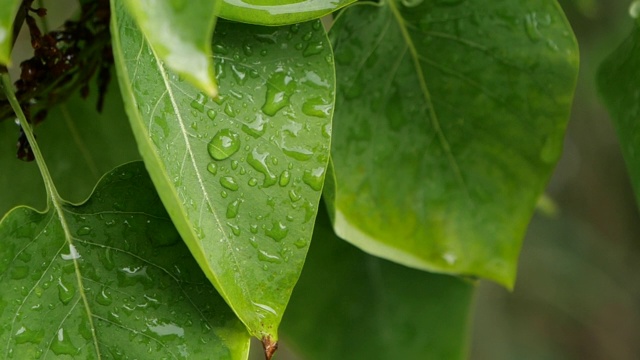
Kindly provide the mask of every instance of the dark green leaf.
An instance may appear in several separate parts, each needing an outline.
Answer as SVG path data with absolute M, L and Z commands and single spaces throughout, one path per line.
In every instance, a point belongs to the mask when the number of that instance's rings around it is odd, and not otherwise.
M 332 154 L 335 182 L 326 192 L 337 234 L 368 252 L 415 268 L 485 277 L 511 287 L 515 279 L 516 263 L 523 236 L 537 201 L 560 155 L 578 69 L 577 46 L 569 26 L 557 3 L 552 0 L 513 1 L 407 1 L 389 0 L 378 6 L 355 6 L 344 11 L 332 28 L 339 88 Z
M 211 96 L 217 96 L 217 90 L 213 68 L 211 42 L 220 0 L 111 0 L 112 5 L 121 1 L 125 4 L 156 54 L 168 67 L 206 93 Z M 118 31 L 128 31 L 124 27 Z M 131 29 L 137 32 L 136 28 Z
M 0 65 L 9 65 L 11 58 L 11 52 L 13 45 L 13 25 L 15 16 L 23 0 L 4 0 L 0 12 Z
M 450 276 L 432 274 L 407 268 L 367 254 L 336 237 L 332 230 L 327 216 L 322 208 L 317 219 L 312 248 L 282 324 L 282 335 L 285 340 L 290 340 L 296 351 L 308 359 L 464 359 L 467 347 L 469 318 L 474 289 L 472 283 Z
M 85 100 L 78 95 L 74 95 L 64 104 L 49 110 L 46 120 L 35 128 L 36 135 L 54 181 L 61 196 L 70 202 L 79 203 L 87 198 L 102 175 L 123 163 L 139 159 L 137 147 L 127 120 L 117 83 L 113 82 L 106 96 L 103 113 L 96 112 L 97 91 L 92 87 L 91 96 Z M 0 168 L 5 176 L 0 176 L 0 217 L 13 207 L 19 205 L 26 205 L 43 210 L 47 201 L 43 183 L 35 162 L 27 163 L 16 158 L 16 144 L 19 134 L 19 128 L 11 120 L 0 122 Z
M 263 27 L 224 22 L 218 24 L 214 44 L 221 97 L 213 100 L 201 93 L 164 67 L 149 49 L 133 23 L 120 8 L 113 11 L 114 49 L 119 78 L 132 126 L 144 160 L 162 199 L 179 231 L 205 272 L 253 335 L 277 341 L 277 328 L 304 261 L 311 236 L 328 158 L 331 120 L 334 97 L 334 76 L 332 56 L 327 37 L 319 21 L 301 24 L 295 28 Z
M 328 14 L 356 1 L 357 0 L 223 0 L 220 13 L 220 17 L 235 21 L 255 24 L 268 25 L 279 25 L 292 24 L 306 21 L 321 17 Z
M 103 178 L 88 201 L 78 206 L 61 203 L 42 214 L 24 206 L 14 209 L 0 223 L 0 283 L 0 319 L 0 347 L 3 358 L 28 359 L 69 356 L 80 359 L 117 358 L 185 358 L 246 359 L 248 350 L 248 335 L 241 324 L 208 281 L 182 241 L 165 211 L 141 162 L 123 165 Z
M 640 120 L 640 23 L 634 27 L 630 35 L 601 65 L 598 72 L 597 80 L 599 91 L 610 113 L 615 125 L 625 160 L 636 194 L 637 201 L 640 205 L 640 129 L 638 125 Z

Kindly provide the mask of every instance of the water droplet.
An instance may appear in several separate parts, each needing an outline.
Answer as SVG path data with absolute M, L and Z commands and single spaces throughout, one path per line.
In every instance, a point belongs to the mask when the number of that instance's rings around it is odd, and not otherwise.
M 300 200 L 301 198 L 301 196 L 293 189 L 292 188 L 289 192 L 289 197 L 292 202 L 296 202 Z
M 289 171 L 287 170 L 285 170 L 281 173 L 279 182 L 280 186 L 284 187 L 285 186 L 290 182 L 290 178 L 291 176 Z
M 302 36 L 302 38 L 304 41 L 308 41 L 313 37 L 313 33 L 314 32 L 310 31 L 306 33 Z
M 239 164 L 240 163 L 236 160 L 234 160 L 231 162 L 231 166 L 232 170 L 236 170 Z
M 228 193 L 227 192 L 223 190 L 220 194 L 222 198 L 226 198 L 228 197 Z
M 303 147 L 297 146 L 290 146 L 281 141 L 280 146 L 284 154 L 294 159 L 301 161 L 305 161 L 311 159 L 313 155 L 313 151 Z
M 328 117 L 333 107 L 333 105 L 325 102 L 323 98 L 317 97 L 313 97 L 315 98 L 311 98 L 304 103 L 302 107 L 302 110 L 304 114 L 315 117 L 324 118 Z
M 274 240 L 279 242 L 287 236 L 289 230 L 288 229 L 286 225 L 279 221 L 273 221 L 272 226 L 272 227 L 266 230 L 265 234 Z
M 226 216 L 228 219 L 234 218 L 238 215 L 239 207 L 242 202 L 242 200 L 241 199 L 237 199 L 234 201 L 229 203 L 227 207 Z
M 323 185 L 325 168 L 323 167 L 319 167 L 314 169 L 309 170 L 305 170 L 302 178 L 303 182 L 309 186 L 314 190 L 319 191 L 321 190 Z
M 257 185 L 258 181 L 256 178 L 252 178 L 248 181 L 248 185 L 251 187 L 253 187 Z
M 270 254 L 263 250 L 259 250 L 258 253 L 258 259 L 261 261 L 273 263 L 280 263 L 283 261 L 282 260 L 279 256 Z
M 252 56 L 253 54 L 253 50 L 250 44 L 246 43 L 242 46 L 243 51 L 246 56 Z
M 61 254 L 61 258 L 64 260 L 72 260 L 79 259 L 81 256 L 74 245 L 70 243 L 69 248 L 69 254 Z M 90 228 L 89 231 L 85 235 L 89 233 L 91 230 Z
M 227 225 L 231 228 L 232 232 L 235 236 L 240 236 L 241 232 L 239 226 L 231 223 L 227 223 Z
M 82 236 L 87 235 L 91 233 L 91 228 L 87 226 L 81 226 L 76 232 L 77 235 Z
M 277 177 L 272 173 L 267 165 L 267 158 L 270 153 L 259 153 L 255 148 L 247 158 L 247 163 L 253 167 L 257 171 L 261 173 L 265 176 L 262 186 L 267 187 L 274 185 L 277 181 Z
M 300 249 L 300 248 L 304 248 L 307 244 L 307 241 L 301 238 L 297 240 L 294 243 L 295 246 Z
M 295 45 L 295 49 L 298 50 L 302 50 L 304 48 L 304 44 L 302 43 L 298 43 Z
M 320 20 L 316 20 L 312 25 L 312 27 L 314 30 L 318 30 L 322 27 L 320 26 L 322 25 Z
M 629 9 L 629 13 L 632 18 L 636 19 L 640 17 L 640 0 L 636 0 L 630 5 Z
M 442 255 L 442 257 L 446 262 L 448 265 L 452 265 L 456 263 L 457 261 L 457 256 L 453 253 L 447 252 Z
M 538 27 L 537 13 L 531 13 L 526 15 L 525 16 L 525 27 L 527 35 L 531 41 L 535 42 L 539 41 L 542 37 Z
M 199 93 L 196 98 L 191 103 L 191 107 L 202 113 L 204 112 L 204 107 L 207 99 L 204 94 L 200 93 Z
M 64 283 L 59 277 L 58 282 L 58 292 L 59 300 L 65 305 L 66 305 L 72 300 L 75 295 L 75 287 L 71 284 Z
M 289 32 L 295 33 L 293 34 L 298 33 L 299 29 L 299 24 L 294 24 L 292 25 L 291 25 L 289 30 L 291 31 Z
M 64 329 L 60 328 L 57 333 L 52 342 L 49 348 L 57 355 L 75 355 L 79 353 L 80 349 L 73 345 L 69 337 L 65 334 Z
M 216 119 L 217 113 L 215 110 L 211 109 L 210 108 L 207 112 L 207 116 L 212 120 Z
M 216 175 L 218 170 L 218 165 L 215 163 L 212 162 L 207 165 L 207 169 L 211 174 Z
M 314 41 L 316 42 L 312 42 L 308 43 L 303 52 L 303 57 L 307 57 L 319 54 L 323 52 L 324 50 L 324 43 L 321 41 Z
M 111 296 L 110 291 L 106 286 L 103 286 L 101 290 L 96 296 L 95 301 L 99 304 L 105 306 L 112 305 L 110 304 L 114 301 L 113 300 Z
M 257 234 L 258 230 L 258 225 L 256 224 L 252 224 L 251 226 L 250 224 L 250 229 L 251 233 L 256 234 Z
M 228 129 L 222 129 L 216 133 L 208 145 L 208 151 L 211 157 L 217 160 L 223 160 L 229 157 L 239 150 L 240 146 L 240 140 L 238 134 Z
M 231 104 L 232 103 L 227 102 L 225 105 L 224 111 L 226 115 L 227 115 L 230 117 L 235 118 L 236 114 L 236 113 Z
M 234 178 L 230 176 L 224 176 L 226 177 L 221 177 L 219 183 L 225 188 L 232 191 L 236 191 L 240 188 L 238 184 Z
M 23 326 L 18 329 L 14 335 L 14 339 L 17 344 L 22 344 L 26 343 L 39 344 L 42 340 L 44 336 L 44 329 L 40 328 L 33 330 Z
M 265 134 L 266 129 L 266 125 L 268 121 L 262 113 L 257 113 L 253 122 L 243 124 L 242 130 L 249 135 L 255 138 L 258 138 Z
M 269 78 L 267 82 L 267 89 L 265 102 L 262 108 L 262 110 L 266 115 L 273 116 L 283 108 L 289 105 L 289 99 L 296 89 L 296 84 L 292 77 L 281 71 L 277 72 L 274 72 Z
M 410 8 L 415 7 L 423 3 L 424 0 L 402 0 L 402 4 L 406 7 Z

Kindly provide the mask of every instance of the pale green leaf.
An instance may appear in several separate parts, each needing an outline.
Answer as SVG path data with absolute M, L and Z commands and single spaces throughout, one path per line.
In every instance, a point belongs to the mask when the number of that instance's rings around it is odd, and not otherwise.
M 116 82 L 112 82 L 106 94 L 105 105 L 102 113 L 96 112 L 97 91 L 93 86 L 89 97 L 85 101 L 78 93 L 64 103 L 49 110 L 47 118 L 34 129 L 39 145 L 42 150 L 59 193 L 65 199 L 74 203 L 79 203 L 87 198 L 102 175 L 123 163 L 139 159 L 137 147 L 127 120 L 119 90 Z M 26 205 L 44 210 L 46 200 L 43 183 L 35 162 L 24 162 L 16 158 L 16 144 L 19 134 L 19 127 L 11 120 L 0 121 L 0 167 L 6 176 L 0 176 L 0 217 L 16 205 Z
M 16 14 L 23 0 L 3 0 L 2 6 L 0 8 L 0 65 L 9 65 L 11 60 L 11 52 L 13 45 L 13 25 Z
M 0 223 L 0 283 L 0 320 L 0 357 L 20 359 L 60 358 L 96 359 L 125 358 L 183 359 L 192 358 L 247 359 L 249 338 L 244 328 L 208 281 L 182 241 L 165 211 L 141 161 L 117 168 L 101 180 L 90 199 L 78 206 L 61 203 L 42 214 L 26 207 L 15 208 Z
M 220 13 L 220 17 L 231 20 L 241 22 L 265 25 L 276 25 L 293 24 L 318 18 L 331 13 L 357 0 L 222 0 Z
M 305 359 L 423 359 L 446 360 L 465 359 L 468 347 L 470 316 L 474 287 L 471 282 L 449 276 L 433 274 L 405 267 L 367 254 L 336 237 L 325 212 L 321 209 L 317 219 L 312 247 L 282 323 L 282 337 L 293 349 Z
M 116 64 L 130 120 L 143 158 L 162 199 L 179 231 L 203 269 L 252 334 L 268 342 L 277 341 L 277 328 L 303 264 L 311 237 L 328 158 L 334 94 L 334 74 L 331 50 L 325 33 L 319 21 L 301 24 L 295 27 L 263 27 L 224 22 L 217 24 L 214 44 L 221 97 L 213 100 L 198 91 L 166 68 L 150 49 L 122 8 L 116 6 L 112 15 Z
M 111 0 L 113 13 L 114 5 L 121 2 L 125 4 L 156 54 L 167 66 L 210 96 L 217 96 L 217 86 L 215 81 L 212 58 L 211 42 L 220 0 Z M 118 31 L 127 31 L 127 28 L 119 28 Z M 137 28 L 128 29 L 137 33 Z
M 378 6 L 356 6 L 345 10 L 331 29 L 335 51 L 338 88 L 332 157 L 334 165 L 333 183 L 326 193 L 337 234 L 368 252 L 412 267 L 440 272 L 486 277 L 511 288 L 515 279 L 516 263 L 523 236 L 536 204 L 560 155 L 577 75 L 578 53 L 575 39 L 561 9 L 554 0 L 492 2 L 478 0 L 456 1 L 407 1 L 389 0 Z
M 616 129 L 624 157 L 635 192 L 638 203 L 640 204 L 640 129 L 638 125 L 640 121 L 640 22 L 637 23 L 632 32 L 614 52 L 604 60 L 599 69 L 597 79 L 598 88 L 602 98 L 610 113 Z

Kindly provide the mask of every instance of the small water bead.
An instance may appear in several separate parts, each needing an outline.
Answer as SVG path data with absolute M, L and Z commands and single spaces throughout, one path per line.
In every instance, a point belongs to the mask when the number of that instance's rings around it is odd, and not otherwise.
M 303 182 L 313 189 L 313 190 L 320 191 L 322 188 L 324 180 L 324 176 L 325 168 L 323 167 L 319 167 L 314 169 L 309 170 L 305 170 L 303 176 Z
M 324 50 L 324 43 L 321 41 L 315 41 L 317 42 L 312 42 L 308 43 L 303 52 L 303 57 L 308 57 L 322 53 Z
M 250 232 L 254 234 L 257 234 L 258 232 L 258 226 L 257 224 L 254 224 L 250 225 Z
M 292 25 L 291 25 L 289 30 L 291 31 L 289 32 L 295 33 L 293 34 L 298 33 L 299 29 L 299 24 L 294 24 Z
M 242 203 L 242 199 L 236 199 L 236 200 L 228 204 L 226 213 L 226 217 L 230 219 L 233 218 L 237 217 L 239 209 L 240 204 Z
M 302 50 L 304 47 L 304 43 L 298 43 L 295 45 L 295 49 L 298 50 Z
M 232 170 L 236 170 L 239 164 L 240 163 L 236 160 L 234 160 L 231 162 L 231 166 Z
M 90 234 L 92 229 L 90 227 L 86 226 L 81 226 L 76 232 L 76 233 L 78 236 L 82 236 Z
M 242 175 L 246 174 L 246 169 L 244 167 L 240 167 L 240 172 L 239 170 L 240 175 Z
M 227 116 L 234 118 L 236 115 L 236 113 L 231 104 L 232 103 L 227 102 L 225 105 L 224 111 Z
M 273 73 L 269 78 L 267 82 L 267 89 L 265 102 L 262 107 L 262 110 L 266 115 L 273 116 L 279 111 L 290 103 L 289 98 L 295 92 L 296 84 L 292 77 L 283 71 L 279 71 Z
M 258 253 L 258 259 L 261 261 L 272 263 L 281 263 L 282 259 L 276 255 L 269 254 L 269 253 L 263 250 L 259 250 Z
M 220 184 L 225 188 L 232 191 L 236 191 L 240 188 L 234 177 L 229 176 L 225 176 L 220 178 Z
M 227 223 L 227 225 L 231 228 L 232 232 L 235 236 L 240 236 L 241 232 L 241 230 L 238 225 L 233 224 L 231 223 Z
M 403 6 L 410 8 L 415 7 L 423 3 L 424 0 L 401 0 Z
M 191 107 L 192 107 L 201 113 L 205 112 L 204 111 L 204 107 L 207 99 L 205 95 L 201 93 L 199 93 L 196 98 L 191 103 Z
M 217 112 L 215 110 L 211 109 L 210 108 L 207 112 L 207 117 L 208 115 L 209 119 L 214 120 L 216 118 L 217 114 Z
M 289 192 L 289 197 L 291 201 L 292 202 L 296 202 L 300 200 L 301 198 L 301 196 L 293 189 L 292 188 Z
M 233 131 L 228 129 L 222 129 L 216 133 L 208 145 L 208 151 L 211 157 L 217 160 L 222 160 L 226 159 L 238 151 L 240 147 L 240 142 L 239 135 Z
M 263 187 L 268 187 L 274 185 L 277 181 L 277 177 L 273 174 L 269 168 L 266 163 L 269 153 L 261 153 L 256 149 L 254 149 L 247 158 L 247 163 L 251 166 L 257 171 L 264 174 L 265 178 L 263 182 Z
M 279 184 L 282 188 L 283 187 L 289 184 L 291 176 L 289 171 L 288 170 L 284 170 L 281 174 L 280 177 Z
M 294 246 L 295 246 L 299 249 L 303 248 L 307 245 L 307 241 L 301 238 L 294 242 Z
M 216 175 L 218 171 L 218 165 L 215 163 L 211 162 L 207 165 L 207 169 L 211 174 Z
M 325 102 L 325 100 L 320 97 L 309 98 L 303 105 L 302 108 L 303 113 L 309 116 L 321 118 L 328 118 L 333 108 L 332 104 Z
M 223 190 L 220 194 L 222 198 L 226 198 L 228 197 L 228 193 L 227 192 Z
M 253 122 L 243 124 L 242 130 L 249 135 L 255 138 L 260 138 L 266 131 L 266 125 L 268 122 L 264 115 L 261 113 L 257 113 Z
M 253 187 L 257 185 L 258 181 L 256 178 L 252 178 L 248 181 L 248 185 L 251 187 Z

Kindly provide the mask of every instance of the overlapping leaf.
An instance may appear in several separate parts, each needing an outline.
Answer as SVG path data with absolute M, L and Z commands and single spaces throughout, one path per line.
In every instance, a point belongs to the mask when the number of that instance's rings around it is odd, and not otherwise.
M 640 20 L 629 36 L 600 66 L 597 79 L 599 90 L 614 122 L 625 160 L 636 194 L 637 201 L 640 205 L 640 128 L 638 124 L 640 120 Z M 640 9 L 640 3 L 636 6 Z
M 13 48 L 13 24 L 15 16 L 22 2 L 21 0 L 4 0 L 0 12 L 0 65 L 8 65 L 10 61 L 12 46 Z
M 491 2 L 477 0 L 435 1 L 407 1 L 389 0 L 378 6 L 356 6 L 345 10 L 331 29 L 335 49 L 338 92 L 332 154 L 335 182 L 327 192 L 336 233 L 368 252 L 415 268 L 487 277 L 510 287 L 514 282 L 517 258 L 523 235 L 536 203 L 560 154 L 577 74 L 577 46 L 568 23 L 554 0 Z
M 300 273 L 311 237 L 329 154 L 331 120 L 334 97 L 334 76 L 332 56 L 327 37 L 319 21 L 284 27 L 262 27 L 222 22 L 217 25 L 214 44 L 221 97 L 212 100 L 169 71 L 149 47 L 121 7 L 115 6 L 113 14 L 114 49 L 119 78 L 132 126 L 144 160 L 162 199 L 179 231 L 203 269 L 252 334 L 271 342 L 277 339 L 277 328 L 293 287 Z
M 305 359 L 446 359 L 450 360 L 466 358 L 469 319 L 474 287 L 470 282 L 449 276 L 432 274 L 412 269 L 366 254 L 336 237 L 324 209 L 320 210 L 317 220 L 312 248 L 282 323 L 282 337 L 294 347 L 295 352 L 303 355 Z
M 217 90 L 213 68 L 211 42 L 220 0 L 113 0 L 112 4 L 122 2 L 127 6 L 136 22 L 153 48 L 155 52 L 166 64 L 170 68 L 210 96 L 217 96 Z M 132 31 L 138 31 L 135 27 Z
M 39 144 L 43 152 L 53 179 L 61 196 L 72 203 L 79 203 L 87 198 L 102 175 L 123 163 L 139 159 L 137 147 L 127 120 L 119 90 L 116 83 L 111 83 L 105 98 L 105 106 L 102 113 L 98 113 L 95 108 L 97 92 L 92 92 L 88 99 L 82 99 L 79 94 L 73 96 L 65 103 L 48 110 L 47 119 L 35 128 Z M 43 183 L 35 162 L 27 163 L 16 158 L 16 143 L 20 129 L 11 120 L 0 121 L 0 168 L 3 174 L 0 178 L 0 188 L 3 192 L 0 198 L 0 217 L 14 206 L 25 205 L 39 209 L 45 209 L 46 197 Z
M 0 223 L 0 316 L 3 320 L 0 330 L 0 347 L 3 358 L 31 359 L 68 356 L 85 359 L 112 358 L 165 358 L 184 359 L 196 357 L 227 359 L 246 359 L 249 343 L 246 331 L 201 271 L 169 219 L 141 162 L 123 165 L 103 178 L 90 199 L 79 207 L 61 203 L 42 214 L 24 206 L 14 209 Z
M 265 25 L 277 25 L 292 24 L 306 21 L 321 17 L 328 14 L 356 1 L 357 0 L 222 0 L 220 15 L 223 18 L 240 22 Z

